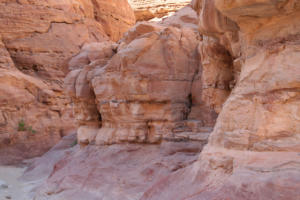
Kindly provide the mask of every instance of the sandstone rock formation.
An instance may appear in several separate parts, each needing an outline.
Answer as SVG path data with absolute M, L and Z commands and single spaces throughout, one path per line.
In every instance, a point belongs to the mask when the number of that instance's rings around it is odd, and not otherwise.
M 135 17 L 134 13 L 127 0 L 89 0 L 88 3 L 92 3 L 93 7 L 94 15 L 94 19 L 102 25 L 106 34 L 114 41 L 116 41 L 122 38 L 124 32 L 125 32 L 131 27 L 135 24 Z M 82 1 L 85 3 L 87 2 Z
M 14 162 L 29 156 L 37 156 L 55 144 L 64 135 L 69 133 L 75 126 L 73 118 L 71 100 L 63 93 L 62 84 L 66 72 L 68 60 L 79 52 L 84 43 L 114 40 L 118 40 L 135 22 L 134 14 L 126 0 L 108 1 L 104 0 L 90 1 L 73 0 L 69 1 L 31 1 L 23 0 L 21 1 L 0 1 L 0 68 L 1 84 L 0 89 L 1 93 L 0 106 L 0 163 L 7 163 Z
M 127 32 L 122 40 L 117 43 L 109 42 L 93 43 L 84 45 L 80 53 L 69 61 L 70 72 L 65 80 L 65 87 L 73 102 L 76 119 L 79 125 L 77 139 L 80 144 L 71 149 L 64 145 L 55 148 L 43 157 L 34 161 L 26 175 L 29 180 L 38 174 L 46 180 L 34 190 L 35 199 L 86 199 L 175 200 L 242 200 L 283 200 L 287 199 L 298 200 L 300 195 L 300 145 L 299 135 L 300 131 L 300 69 L 299 71 L 300 0 L 282 1 L 256 1 L 194 0 L 191 5 L 198 15 L 197 20 L 195 13 L 190 13 L 189 7 L 170 18 L 156 24 L 147 22 L 139 23 Z M 54 161 L 51 168 L 40 165 L 45 159 Z M 208 144 L 201 150 L 213 127 Z M 6 59 L 3 63 L 10 67 L 10 60 Z M 196 154 L 202 150 L 198 158 Z
M 187 166 L 194 162 L 203 146 L 198 142 L 167 142 L 161 145 L 121 144 L 106 146 L 102 146 L 90 145 L 82 149 L 77 146 L 71 148 L 72 137 L 68 136 L 68 138 L 64 138 L 61 142 L 42 157 L 34 160 L 23 177 L 24 181 L 32 182 L 40 179 L 43 183 L 34 189 L 29 199 L 41 200 L 45 199 L 49 200 L 62 199 L 83 200 L 81 199 L 94 200 L 100 199 L 117 200 L 138 200 L 148 188 L 162 177 L 166 176 Z
M 178 10 L 189 4 L 192 1 L 188 0 L 139 0 L 128 0 L 131 6 L 134 10 L 137 22 L 138 21 L 146 21 L 150 20 L 154 18 L 161 18 L 172 14 Z
M 95 98 L 97 107 L 102 119 L 102 127 L 99 132 L 88 130 L 92 126 L 84 126 L 81 132 L 82 140 L 87 143 L 106 144 L 125 141 L 137 142 L 142 141 L 151 142 L 151 125 L 146 135 L 147 140 L 142 140 L 138 133 L 133 134 L 131 130 L 140 131 L 142 126 L 133 126 L 147 120 L 153 110 L 160 123 L 152 120 L 150 124 L 161 134 L 162 141 L 184 135 L 196 125 L 190 119 L 201 121 L 200 126 L 213 126 L 215 117 L 220 113 L 209 142 L 202 152 L 197 162 L 163 177 L 150 184 L 142 197 L 130 197 L 134 199 L 152 200 L 163 199 L 206 199 L 231 199 L 235 200 L 245 199 L 249 200 L 260 199 L 299 199 L 299 143 L 299 101 L 300 72 L 298 65 L 300 2 L 290 1 L 285 3 L 270 1 L 262 3 L 255 1 L 242 2 L 233 0 L 230 5 L 226 1 L 214 0 L 193 1 L 194 7 L 199 15 L 199 29 L 202 36 L 193 37 L 195 29 L 167 27 L 163 24 L 153 26 L 148 23 L 141 23 L 129 31 L 119 46 L 115 55 L 102 67 L 86 66 L 94 69 L 88 72 L 84 84 L 95 93 L 89 97 Z M 169 57 L 173 55 L 182 55 L 183 50 L 191 51 L 189 61 L 198 57 L 201 63 L 188 65 L 183 57 Z M 158 84 L 154 91 L 149 89 L 156 82 L 160 83 L 166 76 L 168 83 L 174 81 L 175 86 Z M 158 110 L 143 105 L 149 102 L 157 102 Z M 167 71 L 163 71 L 165 60 L 172 61 Z M 105 193 L 108 198 L 119 199 L 112 194 L 122 194 L 121 193 Z M 64 171 L 65 165 L 52 176 L 57 177 Z M 157 44 L 161 45 L 165 50 L 158 54 Z M 166 125 L 173 128 L 161 129 L 161 124 Z M 186 117 L 165 118 L 165 116 L 178 116 L 182 115 Z M 48 181 L 48 186 L 54 183 L 57 178 Z M 80 83 L 74 90 L 83 86 L 82 81 L 77 81 Z M 173 44 L 169 49 L 163 46 L 169 43 Z M 172 126 L 172 122 L 178 122 L 181 126 Z M 193 45 L 187 41 L 191 40 L 200 44 Z M 88 146 L 83 152 L 96 147 Z M 193 79 L 188 78 L 189 72 L 193 75 Z M 190 47 L 186 50 L 185 41 Z M 189 83 L 187 88 L 184 79 Z M 188 134 L 187 138 L 191 138 L 192 134 Z M 176 51 L 179 45 L 181 51 Z M 130 193 L 129 189 L 122 190 Z M 169 59 L 162 59 L 167 55 Z M 146 43 L 149 47 L 144 49 Z M 169 111 L 160 113 L 156 111 Z M 118 181 L 114 182 L 108 185 L 113 185 Z M 161 108 L 158 103 L 163 103 Z M 143 53 L 141 58 L 139 52 Z M 105 194 L 100 192 L 99 196 Z
M 173 26 L 179 28 L 190 28 L 195 30 L 196 32 L 198 29 L 198 19 L 197 14 L 190 5 L 179 10 L 175 13 L 169 17 L 165 18 L 159 22 L 157 23 L 162 24 L 165 26 Z
M 75 103 L 75 111 L 80 127 L 78 131 L 78 138 L 80 143 L 110 144 L 124 142 L 157 143 L 164 139 L 170 140 L 183 139 L 205 140 L 213 126 L 219 109 L 209 104 L 201 94 L 203 86 L 201 73 L 202 69 L 198 61 L 199 57 L 198 46 L 201 39 L 195 27 L 196 20 L 190 20 L 184 21 L 184 19 L 196 19 L 195 11 L 187 10 L 192 11 L 189 15 L 184 11 L 176 16 L 159 24 L 147 23 L 148 22 L 139 23 L 125 34 L 119 45 L 110 43 L 102 43 L 85 46 L 80 54 L 72 59 L 69 64 L 70 69 L 73 69 L 65 79 L 66 89 L 73 98 Z M 212 83 L 227 81 L 231 76 L 224 77 L 220 75 L 219 80 L 212 79 Z M 226 99 L 218 99 L 215 104 L 220 105 Z M 216 95 L 210 98 L 214 99 L 219 97 Z M 230 68 L 224 64 L 224 68 Z
M 147 192 L 142 199 L 226 199 L 238 200 L 243 199 L 251 200 L 258 199 L 298 199 L 300 195 L 299 188 L 300 179 L 299 166 L 299 147 L 300 142 L 299 137 L 300 130 L 299 123 L 300 84 L 299 52 L 299 35 L 300 31 L 299 24 L 300 14 L 299 9 L 300 1 L 266 1 L 262 2 L 252 1 L 234 1 L 228 2 L 220 0 L 213 1 L 197 1 L 201 20 L 205 20 L 205 9 L 211 9 L 215 5 L 221 12 L 215 22 L 206 25 L 208 32 L 221 29 L 214 28 L 214 24 L 222 24 L 225 19 L 224 14 L 235 22 L 240 29 L 239 40 L 241 47 L 241 53 L 239 58 L 235 58 L 236 54 L 230 53 L 237 63 L 243 64 L 236 85 L 229 98 L 224 105 L 208 144 L 202 152 L 198 162 L 187 168 L 164 179 Z M 205 21 L 201 21 L 200 26 L 204 24 Z M 216 32 L 219 38 L 220 33 Z M 223 43 L 224 47 L 229 48 Z
M 112 199 L 140 199 L 148 189 L 152 187 L 154 183 L 191 164 L 195 159 L 205 143 L 215 123 L 216 118 L 230 90 L 229 85 L 234 78 L 232 74 L 232 63 L 228 51 L 218 43 L 214 41 L 210 43 L 200 36 L 197 29 L 197 14 L 190 7 L 186 7 L 175 15 L 158 24 L 146 22 L 139 23 L 127 32 L 122 40 L 117 44 L 112 42 L 92 43 L 83 46 L 81 52 L 70 60 L 69 65 L 70 72 L 65 79 L 65 89 L 72 98 L 74 105 L 74 114 L 79 125 L 77 133 L 77 139 L 81 147 L 77 146 L 66 153 L 55 151 L 51 151 L 33 163 L 26 175 L 29 180 L 37 176 L 49 177 L 41 186 L 35 189 L 35 199 L 55 199 L 59 198 L 70 199 L 97 199 L 101 198 Z M 45 159 L 54 160 L 52 169 L 41 164 Z M 210 65 L 204 69 L 200 61 L 201 57 Z M 205 53 L 205 48 L 210 50 L 209 54 Z M 213 56 L 217 51 L 218 60 Z M 152 143 L 146 145 L 132 143 Z M 40 172 L 48 172 L 44 176 Z

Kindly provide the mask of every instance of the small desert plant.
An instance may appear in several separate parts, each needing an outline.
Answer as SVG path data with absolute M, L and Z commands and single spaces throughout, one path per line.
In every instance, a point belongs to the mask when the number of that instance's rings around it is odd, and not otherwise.
M 33 129 L 32 126 L 28 126 L 30 127 L 27 127 L 27 131 L 31 132 L 33 134 L 37 133 L 35 132 L 37 131 Z
M 20 120 L 18 124 L 18 131 L 26 131 L 25 123 L 24 120 Z
M 18 126 L 18 131 L 28 131 L 34 134 L 36 133 L 36 130 L 33 129 L 32 126 L 26 126 L 26 125 L 23 119 L 19 121 Z

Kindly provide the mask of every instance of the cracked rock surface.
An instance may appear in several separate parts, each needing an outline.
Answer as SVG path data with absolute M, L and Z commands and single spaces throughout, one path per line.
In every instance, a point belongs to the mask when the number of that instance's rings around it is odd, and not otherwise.
M 70 61 L 69 66 L 72 70 L 65 79 L 65 87 L 74 102 L 74 112 L 79 125 L 78 134 L 79 143 L 94 143 L 98 145 L 128 142 L 141 143 L 158 143 L 165 139 L 170 140 L 184 139 L 201 137 L 201 133 L 207 137 L 215 122 L 217 115 L 230 90 L 227 86 L 232 78 L 230 64 L 225 54 L 221 51 L 220 55 L 225 55 L 225 60 L 218 65 L 221 70 L 215 68 L 206 73 L 199 60 L 201 56 L 200 48 L 202 44 L 202 38 L 193 26 L 184 26 L 184 24 L 192 24 L 195 20 L 187 22 L 181 20 L 175 16 L 164 23 L 158 23 L 140 22 L 127 32 L 117 45 L 111 42 L 101 43 L 95 43 L 85 46 L 80 53 Z M 191 13 L 183 11 L 179 16 L 184 16 L 197 19 L 194 11 L 190 9 Z M 206 99 L 207 84 L 212 84 L 210 94 L 218 93 L 210 99 Z M 209 82 L 204 78 L 204 73 L 216 77 Z M 219 89 L 215 88 L 216 82 L 225 88 Z M 212 99 L 216 99 L 212 106 Z M 221 71 L 216 75 L 212 74 Z
M 169 16 L 178 10 L 189 4 L 192 1 L 188 0 L 163 0 L 165 1 L 159 0 L 128 0 L 128 1 L 133 9 L 134 10 L 137 21 L 147 21 L 155 18 L 159 19 L 165 16 Z
M 68 134 L 74 130 L 75 126 L 73 118 L 71 99 L 64 94 L 62 86 L 64 77 L 68 70 L 67 65 L 69 59 L 78 53 L 85 43 L 113 40 L 118 40 L 126 30 L 135 23 L 134 14 L 126 0 L 105 1 L 101 0 L 71 0 L 31 1 L 23 0 L 13 1 L 1 0 L 0 5 L 0 101 L 0 163 L 9 164 L 18 162 L 25 158 L 37 156 L 46 151 L 59 141 L 63 136 Z
M 300 0 L 277 1 L 271 0 L 225 0 L 193 0 L 190 6 L 185 7 L 174 15 L 158 23 L 140 22 L 128 30 L 118 42 L 106 39 L 83 44 L 77 54 L 68 61 L 68 73 L 64 81 L 64 88 L 73 104 L 73 114 L 78 126 L 76 134 L 69 135 L 42 157 L 32 160 L 22 179 L 29 182 L 39 180 L 31 192 L 32 198 L 36 200 L 86 199 L 91 200 L 229 200 L 299 200 L 300 192 L 300 116 L 300 73 L 299 69 L 300 57 Z M 2 74 L 0 91 L 8 95 L 0 96 L 0 102 L 10 102 L 8 97 L 12 96 L 17 109 L 31 111 L 38 108 L 30 104 L 37 95 L 40 102 L 51 104 L 51 94 L 57 90 L 35 89 L 49 87 L 45 81 L 19 71 L 6 37 L 2 37 L 0 59 Z M 18 125 L 19 138 L 37 137 L 26 121 Z M 10 122 L 7 113 L 0 111 L 0 128 Z M 59 124 L 59 120 L 55 120 L 49 115 L 55 125 Z M 3 140 L 3 144 L 10 144 L 12 140 Z M 35 116 L 34 119 L 38 118 L 42 122 L 43 117 Z M 55 25 L 66 25 L 60 22 Z M 12 92 L 20 89 L 16 94 Z M 27 98 L 20 98 L 21 94 Z

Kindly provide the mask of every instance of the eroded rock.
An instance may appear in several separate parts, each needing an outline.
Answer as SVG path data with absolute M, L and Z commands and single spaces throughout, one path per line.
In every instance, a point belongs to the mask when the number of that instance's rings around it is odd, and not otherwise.
M 171 173 L 178 171 L 194 162 L 197 158 L 197 155 L 201 150 L 204 143 L 194 142 L 165 142 L 159 145 L 127 144 L 119 144 L 107 146 L 102 146 L 90 145 L 80 150 L 79 145 L 72 147 L 65 145 L 71 142 L 68 138 L 64 138 L 62 142 L 42 157 L 35 159 L 23 176 L 23 181 L 34 181 L 38 178 L 44 180 L 42 184 L 33 189 L 34 194 L 32 198 L 37 200 L 42 199 L 47 199 L 51 200 L 58 199 L 70 199 L 79 200 L 84 198 L 89 200 L 98 199 L 108 199 L 115 200 L 119 199 L 132 200 L 139 200 L 143 194 L 152 184 Z
M 236 58 L 236 54 L 224 43 L 220 42 L 230 53 L 234 60 L 234 69 L 240 69 L 236 85 L 222 109 L 208 144 L 202 152 L 198 162 L 180 172 L 174 174 L 160 182 L 143 195 L 143 199 L 187 199 L 191 200 L 202 199 L 245 199 L 249 200 L 260 199 L 297 199 L 300 194 L 298 189 L 299 185 L 299 135 L 300 129 L 297 114 L 299 107 L 299 78 L 300 73 L 297 59 L 299 58 L 299 40 L 297 36 L 300 32 L 299 23 L 299 1 L 274 2 L 270 1 L 259 2 L 255 1 L 232 1 L 230 2 L 215 0 L 215 4 L 221 15 L 226 15 L 240 27 L 239 40 L 241 47 L 240 57 Z M 197 8 L 205 9 L 204 1 L 199 1 L 194 4 Z M 203 9 L 199 13 L 203 21 Z M 216 36 L 220 35 L 219 30 Z
M 68 71 L 67 66 L 69 59 L 80 51 L 81 47 L 88 43 L 113 40 L 118 40 L 135 22 L 134 14 L 126 0 L 108 1 L 103 0 L 91 1 L 72 0 L 68 1 L 31 1 L 23 0 L 21 1 L 0 1 L 0 8 L 0 80 L 1 84 L 0 89 L 1 96 L 0 101 L 0 163 L 6 163 L 18 162 L 25 158 L 39 155 L 47 150 L 59 141 L 61 137 L 75 130 L 75 125 L 71 99 L 64 93 L 62 85 L 63 79 Z M 93 58 L 97 52 L 89 56 Z
M 199 15 L 199 34 L 192 23 L 188 25 L 184 23 L 181 17 L 175 16 L 172 23 L 139 23 L 127 33 L 119 43 L 103 43 L 86 46 L 69 64 L 71 71 L 65 81 L 66 87 L 75 104 L 77 120 L 80 125 L 78 137 L 80 145 L 68 150 L 59 159 L 55 157 L 54 168 L 47 170 L 47 181 L 37 189 L 36 198 L 93 199 L 105 198 L 109 199 L 170 200 L 229 199 L 236 200 L 299 199 L 299 158 L 299 67 L 299 1 L 247 1 L 193 0 L 192 5 Z M 214 126 L 213 131 L 206 146 L 200 156 L 196 156 L 201 150 Z M 131 143 L 153 143 L 145 145 Z M 93 52 L 98 52 L 94 58 Z
M 165 1 L 157 0 L 130 0 L 128 1 L 134 10 L 137 22 L 138 21 L 146 21 L 150 20 L 154 18 L 162 18 L 162 17 L 170 15 L 180 9 L 189 4 L 191 2 L 188 0 L 163 0 Z
M 210 131 L 202 131 L 204 127 L 212 127 L 215 121 L 217 109 L 206 103 L 203 96 L 196 96 L 203 90 L 201 81 L 203 77 L 200 73 L 202 67 L 199 63 L 198 46 L 201 38 L 193 27 L 183 26 L 179 30 L 176 26 L 172 27 L 169 23 L 154 24 L 147 22 L 139 23 L 125 34 L 117 49 L 113 50 L 117 45 L 106 43 L 97 44 L 98 52 L 104 52 L 108 49 L 110 60 L 104 59 L 105 55 L 99 55 L 95 60 L 85 61 L 89 54 L 91 48 L 83 48 L 81 53 L 70 61 L 70 67 L 78 65 L 78 69 L 73 70 L 66 78 L 65 83 L 70 95 L 74 98 L 77 119 L 79 124 L 85 126 L 91 124 L 98 124 L 100 128 L 95 138 L 96 145 L 127 142 L 150 143 L 157 143 L 163 139 L 170 140 L 193 139 L 201 141 L 205 141 Z M 170 21 L 176 22 L 176 17 Z M 196 103 L 202 107 L 196 108 Z M 190 118 L 190 112 L 194 113 Z M 192 87 L 199 84 L 199 87 Z M 87 133 L 86 137 L 91 138 Z M 197 113 L 192 111 L 197 109 Z

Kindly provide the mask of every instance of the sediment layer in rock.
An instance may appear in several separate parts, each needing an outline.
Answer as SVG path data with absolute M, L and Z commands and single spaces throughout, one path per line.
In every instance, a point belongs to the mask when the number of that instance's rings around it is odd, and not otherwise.
M 190 3 L 190 0 L 163 0 L 165 1 L 159 0 L 131 0 L 127 1 L 129 2 L 131 6 L 134 10 L 137 22 L 138 21 L 146 21 L 150 20 L 154 18 L 161 18 L 172 14 Z
M 70 60 L 69 66 L 72 70 L 65 79 L 66 89 L 73 98 L 75 105 L 76 118 L 81 126 L 78 130 L 78 136 L 79 142 L 84 143 L 109 144 L 126 142 L 151 143 L 157 143 L 164 139 L 170 140 L 184 138 L 198 138 L 208 134 L 214 125 L 217 114 L 220 110 L 230 91 L 229 84 L 233 78 L 232 73 L 231 62 L 226 50 L 219 52 L 220 60 L 217 64 L 212 62 L 215 67 L 207 70 L 200 65 L 199 60 L 203 53 L 201 49 L 202 45 L 202 39 L 195 28 L 196 18 L 195 12 L 189 8 L 185 8 L 182 12 L 159 24 L 146 22 L 139 23 L 127 32 L 119 44 L 107 43 L 96 43 L 84 47 L 79 55 Z M 184 21 L 188 18 L 193 20 Z
M 75 200 L 86 199 L 91 200 L 95 199 L 128 200 L 138 200 L 151 185 L 162 178 L 187 166 L 194 162 L 202 148 L 204 143 L 194 142 L 165 142 L 159 145 L 127 144 L 119 144 L 107 146 L 102 146 L 90 145 L 82 149 L 78 146 L 70 147 L 76 139 L 69 136 L 62 140 L 59 144 L 41 158 L 38 158 L 31 164 L 23 177 L 24 181 L 32 182 L 38 180 L 44 180 L 43 183 L 33 190 L 31 198 L 36 200 L 45 199 L 49 200 L 60 199 L 71 199 Z
M 233 61 L 240 70 L 236 84 L 230 96 L 225 103 L 219 116 L 213 132 L 210 137 L 209 143 L 202 152 L 198 162 L 180 172 L 175 173 L 154 185 L 152 189 L 145 193 L 143 200 L 158 199 L 228 199 L 237 200 L 274 199 L 278 200 L 289 199 L 297 200 L 300 195 L 298 188 L 300 182 L 299 165 L 300 123 L 299 115 L 300 93 L 299 43 L 300 28 L 299 23 L 299 1 L 278 2 L 270 1 L 259 2 L 255 1 L 232 1 L 229 5 L 227 1 L 216 0 L 193 2 L 199 9 L 201 29 L 220 38 L 220 42 L 227 32 L 214 28 L 214 24 L 222 24 L 225 15 L 233 21 L 240 29 L 238 40 L 241 46 L 239 58 L 232 50 L 235 42 L 220 43 L 230 51 L 232 57 L 237 57 Z M 218 10 L 220 16 L 209 23 L 205 23 L 212 19 L 207 9 L 211 10 L 215 5 Z
M 69 62 L 70 72 L 65 80 L 65 86 L 75 105 L 75 116 L 80 126 L 77 137 L 79 145 L 71 149 L 65 150 L 57 157 L 55 151 L 41 159 L 55 160 L 46 171 L 50 176 L 36 191 L 36 199 L 82 198 L 93 199 L 103 198 L 116 200 L 121 199 L 158 200 L 197 200 L 201 199 L 262 200 L 298 200 L 300 183 L 299 132 L 300 74 L 299 67 L 300 1 L 253 1 L 195 0 L 191 4 L 198 15 L 198 19 L 184 12 L 177 16 L 166 20 L 158 24 L 143 22 L 130 29 L 119 43 L 106 42 L 84 45 L 80 53 Z M 44 161 L 37 159 L 29 173 L 33 175 L 44 170 L 34 165 Z M 209 135 L 209 140 L 198 158 L 194 158 L 201 150 Z M 8 58 L 5 62 L 8 67 L 11 63 Z M 199 32 L 194 26 L 199 22 Z
M 26 157 L 39 155 L 59 141 L 61 137 L 67 134 L 76 127 L 73 119 L 71 99 L 65 95 L 62 87 L 63 79 L 68 71 L 67 66 L 68 60 L 79 52 L 82 46 L 86 43 L 120 39 L 123 33 L 129 29 L 135 22 L 134 14 L 126 0 L 106 1 L 102 0 L 90 1 L 73 0 L 69 1 L 0 1 L 0 70 L 1 82 L 0 91 L 1 95 L 0 100 L 0 163 L 9 163 L 19 161 Z

